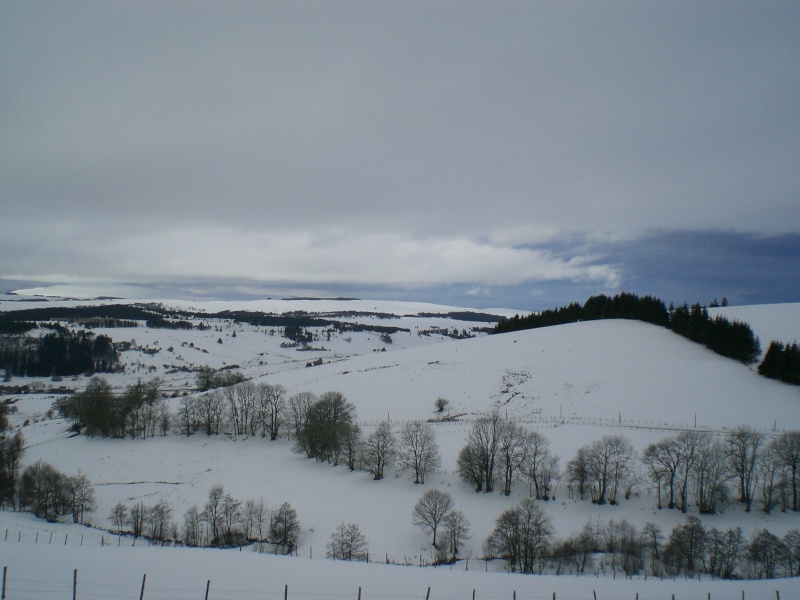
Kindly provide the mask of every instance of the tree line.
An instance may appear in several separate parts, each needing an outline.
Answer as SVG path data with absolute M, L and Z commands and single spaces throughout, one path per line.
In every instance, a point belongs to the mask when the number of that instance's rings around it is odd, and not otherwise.
M 457 458 L 457 468 L 462 480 L 473 485 L 477 492 L 492 493 L 498 485 L 501 494 L 510 495 L 514 484 L 527 485 L 530 498 L 550 500 L 563 479 L 566 483 L 569 497 L 589 500 L 597 504 L 617 504 L 645 485 L 656 493 L 658 508 L 678 509 L 685 513 L 693 505 L 703 514 L 714 514 L 734 497 L 749 513 L 755 504 L 764 512 L 776 510 L 797 512 L 800 508 L 800 432 L 792 431 L 769 438 L 748 426 L 737 426 L 722 437 L 703 431 L 685 431 L 651 444 L 639 455 L 624 435 L 606 435 L 579 448 L 562 470 L 559 457 L 552 454 L 545 436 L 493 411 L 476 419 Z
M 113 372 L 119 369 L 119 356 L 110 337 L 82 330 L 74 332 L 60 325 L 49 325 L 51 332 L 37 337 L 22 335 L 0 335 L 0 363 L 8 375 L 46 377 L 55 377 L 86 373 Z
M 698 304 L 666 307 L 663 301 L 651 296 L 640 297 L 629 293 L 622 293 L 612 297 L 601 295 L 591 297 L 582 305 L 574 303 L 564 307 L 523 316 L 518 315 L 500 322 L 495 327 L 492 333 L 502 333 L 589 320 L 610 319 L 623 319 L 638 320 L 665 327 L 693 341 L 704 345 L 716 353 L 748 364 L 756 361 L 761 353 L 760 343 L 748 324 L 735 320 L 731 321 L 719 315 L 711 319 L 706 308 Z

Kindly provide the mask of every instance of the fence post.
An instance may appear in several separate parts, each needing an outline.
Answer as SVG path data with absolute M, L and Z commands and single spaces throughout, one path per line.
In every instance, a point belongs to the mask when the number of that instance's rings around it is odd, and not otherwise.
M 593 596 L 594 600 L 597 600 L 596 591 L 597 590 L 593 590 Z M 672 599 L 674 600 L 674 598 Z
M 2 600 L 5 600 L 6 596 L 6 589 L 7 571 L 8 567 L 4 565 L 3 572 L 2 590 L 2 594 L 1 596 Z
M 72 595 L 73 600 L 76 600 L 77 596 L 77 573 L 78 573 L 77 569 L 74 569 L 73 578 L 73 597 Z
M 361 588 L 359 585 L 358 592 L 358 600 L 361 600 Z
M 778 590 L 776 590 L 776 599 L 779 600 L 780 600 L 780 594 Z M 5 597 L 4 595 L 3 597 Z
M 427 590 L 426 596 L 426 600 L 429 600 L 430 594 L 430 587 L 428 587 Z
M 288 600 L 288 584 L 285 584 L 284 595 L 284 600 Z
M 205 600 L 209 600 L 208 599 L 210 588 L 210 580 L 207 580 L 207 585 L 205 595 Z
M 144 596 L 145 585 L 146 579 L 146 572 L 143 576 L 142 585 L 141 587 L 140 598 L 139 600 L 143 600 Z

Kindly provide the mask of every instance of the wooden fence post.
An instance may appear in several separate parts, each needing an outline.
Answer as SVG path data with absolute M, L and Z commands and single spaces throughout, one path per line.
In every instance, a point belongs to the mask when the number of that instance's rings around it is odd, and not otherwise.
M 430 594 L 430 587 L 427 588 L 426 596 L 426 600 L 429 600 Z
M 72 595 L 73 600 L 76 600 L 77 596 L 77 569 L 74 570 L 73 579 L 73 597 Z
M 143 576 L 142 585 L 141 587 L 140 598 L 139 600 L 143 600 L 144 596 L 145 585 L 146 579 L 146 572 Z
M 358 600 L 361 600 L 361 588 L 359 585 L 358 592 Z
M 284 595 L 284 600 L 288 600 L 288 584 L 285 584 Z
M 210 580 L 207 580 L 207 585 L 205 595 L 205 600 L 209 600 L 208 599 L 210 588 Z
M 2 594 L 1 596 L 2 600 L 5 600 L 6 596 L 6 589 L 7 571 L 8 567 L 4 565 L 3 572 L 2 590 Z

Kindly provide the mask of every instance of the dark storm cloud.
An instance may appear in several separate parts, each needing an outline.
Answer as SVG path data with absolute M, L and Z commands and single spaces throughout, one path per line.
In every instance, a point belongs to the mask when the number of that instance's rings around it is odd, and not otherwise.
M 800 217 L 799 36 L 800 6 L 791 2 L 569 2 L 337 2 L 109 2 L 37 3 L 10 1 L 0 7 L 0 274 L 6 279 L 52 282 L 218 282 L 226 278 L 260 285 L 359 286 L 366 290 L 425 289 L 441 284 L 472 297 L 516 286 L 612 289 L 625 282 L 627 264 L 612 252 L 595 252 L 599 242 L 646 240 L 654 228 L 665 232 L 658 243 L 681 242 L 668 232 L 729 232 L 757 237 L 796 234 Z M 662 278 L 682 276 L 666 267 Z

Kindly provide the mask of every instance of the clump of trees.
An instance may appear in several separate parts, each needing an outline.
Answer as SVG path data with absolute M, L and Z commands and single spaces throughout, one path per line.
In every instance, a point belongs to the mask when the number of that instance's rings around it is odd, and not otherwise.
M 24 335 L 20 332 L 0 335 L 0 363 L 8 374 L 19 376 L 45 377 L 74 375 L 87 373 L 114 372 L 119 369 L 119 356 L 110 337 L 81 330 L 76 332 L 58 324 L 42 324 L 53 331 L 40 336 L 32 336 Z
M 788 345 L 778 341 L 772 341 L 769 346 L 761 363 L 758 367 L 758 371 L 760 375 L 794 385 L 800 385 L 800 350 L 796 342 Z
M 114 394 L 113 389 L 106 379 L 94 375 L 87 385 L 84 391 L 69 397 L 63 397 L 54 404 L 61 416 L 70 420 L 77 431 L 84 430 L 88 436 L 145 438 L 168 434 L 171 426 L 171 416 L 161 390 L 161 381 L 157 378 L 147 381 L 139 380 L 130 386 L 120 395 Z
M 488 558 L 501 558 L 507 561 L 510 571 L 528 574 L 542 572 L 547 565 L 554 533 L 554 529 L 550 518 L 543 510 L 540 504 L 529 498 L 525 498 L 518 505 L 503 512 L 495 521 L 495 527 L 483 544 L 484 555 Z
M 234 435 L 269 436 L 271 440 L 277 439 L 286 425 L 286 391 L 283 386 L 264 383 L 243 382 L 220 389 L 214 389 L 198 396 L 185 396 L 181 398 L 176 417 L 177 429 L 181 434 L 189 436 L 198 431 L 203 431 L 208 435 L 219 434 L 224 425 L 230 425 Z
M 693 341 L 704 345 L 713 351 L 719 354 L 747 364 L 755 362 L 761 354 L 760 342 L 747 323 L 735 320 L 731 321 L 720 315 L 710 319 L 707 309 L 697 304 L 689 307 L 685 304 L 680 307 L 671 309 L 669 324 L 670 328 L 675 332 Z
M 547 500 L 551 498 L 559 475 L 558 458 L 549 452 L 549 443 L 540 432 L 531 432 L 516 422 L 501 416 L 496 410 L 489 414 L 478 417 L 468 433 L 466 444 L 459 453 L 457 460 L 458 471 L 463 480 L 473 484 L 477 492 L 493 493 L 497 480 L 501 482 L 503 494 L 510 495 L 514 481 L 527 480 L 532 495 L 539 499 Z
M 69 476 L 62 473 L 49 464 L 40 460 L 25 469 L 20 479 L 19 490 L 19 499 L 21 508 L 28 509 L 38 517 L 54 521 L 65 515 L 71 515 L 74 523 L 83 523 L 86 513 L 92 512 L 96 507 L 94 489 L 85 475 Z
M 218 371 L 208 366 L 203 366 L 198 372 L 196 378 L 196 386 L 199 391 L 206 391 L 217 388 L 232 386 L 246 381 L 246 377 L 240 371 L 224 370 Z

